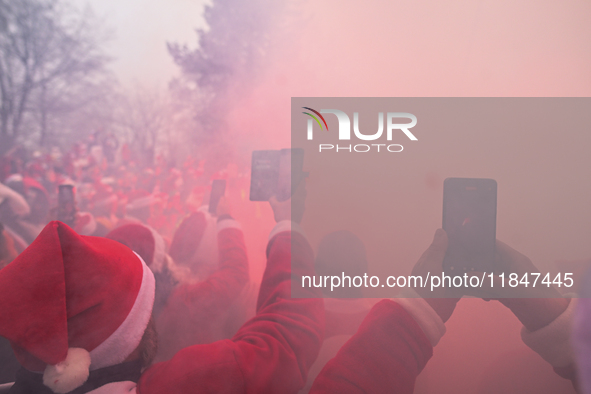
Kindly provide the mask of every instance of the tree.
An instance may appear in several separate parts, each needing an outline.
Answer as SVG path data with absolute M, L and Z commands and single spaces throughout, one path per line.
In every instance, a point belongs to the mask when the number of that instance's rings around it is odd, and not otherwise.
M 209 157 L 208 161 L 218 161 L 217 166 L 223 166 L 228 157 L 229 147 L 224 145 L 224 136 L 228 130 L 225 118 L 234 105 L 247 95 L 258 82 L 270 62 L 269 58 L 281 40 L 280 33 L 289 1 L 267 0 L 254 0 L 246 2 L 239 0 L 214 0 L 212 5 L 205 8 L 205 18 L 209 29 L 198 30 L 199 46 L 194 49 L 175 43 L 168 43 L 168 49 L 175 62 L 181 69 L 181 77 L 171 81 L 171 87 L 174 95 L 179 102 L 191 103 L 196 123 L 191 131 L 194 144 L 208 147 L 215 157 Z
M 67 134 L 65 120 L 74 113 L 90 106 L 102 97 L 110 77 L 106 71 L 108 59 L 101 51 L 101 34 L 95 23 L 90 9 L 78 10 L 60 0 L 0 0 L 0 154 L 11 148 L 15 143 L 36 140 L 38 144 L 45 145 L 58 133 Z
M 119 97 L 119 110 L 115 116 L 115 124 L 119 131 L 119 135 L 124 136 L 129 143 L 135 159 L 141 167 L 153 165 L 157 147 L 169 131 L 170 123 L 170 113 L 168 104 L 165 99 L 156 92 L 140 86 L 136 86 L 134 90 L 126 92 Z

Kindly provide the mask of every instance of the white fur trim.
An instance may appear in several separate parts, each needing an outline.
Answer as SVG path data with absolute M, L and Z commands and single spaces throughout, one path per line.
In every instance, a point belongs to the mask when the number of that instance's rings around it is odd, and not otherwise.
M 142 282 L 134 304 L 128 315 L 124 321 L 113 334 L 97 347 L 90 352 L 92 362 L 90 370 L 95 370 L 101 368 L 118 364 L 122 362 L 136 349 L 140 342 L 149 321 L 152 311 L 155 294 L 155 279 L 152 272 L 138 254 L 136 253 L 142 264 L 143 270 Z
M 152 269 L 152 271 L 157 273 L 161 272 L 165 264 L 166 254 L 166 245 L 164 240 L 160 234 L 156 230 L 149 226 L 145 226 L 151 231 L 154 241 L 154 248 L 153 261 L 150 268 Z
M 127 381 L 121 382 L 115 382 L 107 384 L 87 393 L 89 394 L 135 394 L 137 385 L 135 382 Z
M 408 297 L 405 298 L 392 299 L 399 304 L 411 315 L 421 328 L 429 340 L 432 346 L 436 346 L 439 341 L 446 331 L 446 328 L 444 323 L 440 317 L 430 305 L 413 290 L 407 288 L 401 293 L 400 297 Z
M 279 222 L 278 222 L 272 230 L 269 236 L 270 241 L 273 237 L 282 232 L 288 231 L 292 231 L 297 232 L 306 237 L 306 236 L 303 230 L 300 226 L 300 225 L 296 223 L 289 220 L 283 220 Z
M 139 198 L 127 204 L 126 209 L 131 211 L 142 208 L 148 207 L 158 202 L 159 201 L 157 197 L 151 194 L 147 196 Z
M 67 393 L 83 385 L 89 377 L 89 369 L 91 362 L 91 356 L 87 350 L 80 348 L 69 348 L 65 360 L 55 365 L 48 365 L 43 374 L 43 381 L 44 385 L 50 388 L 53 392 L 62 394 Z
M 521 331 L 521 336 L 524 343 L 533 350 L 554 367 L 564 367 L 574 363 L 574 356 L 571 344 L 571 336 L 573 317 L 576 302 L 575 299 L 571 299 L 569 305 L 565 311 L 552 322 L 548 325 L 538 330 L 530 332 L 524 326 Z
M 237 221 L 233 219 L 223 219 L 225 220 L 218 221 L 217 224 L 217 229 L 218 233 L 223 230 L 227 228 L 235 228 L 240 230 L 241 228 L 240 223 Z
M 7 177 L 4 182 L 6 184 L 13 182 L 23 182 L 23 176 L 20 174 L 15 173 Z

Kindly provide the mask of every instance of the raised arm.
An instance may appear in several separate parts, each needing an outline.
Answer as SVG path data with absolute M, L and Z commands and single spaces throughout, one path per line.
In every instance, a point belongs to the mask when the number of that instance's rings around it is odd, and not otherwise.
M 326 365 L 314 382 L 310 394 L 330 393 L 409 393 L 413 392 L 416 378 L 432 355 L 433 348 L 445 332 L 445 322 L 452 314 L 458 298 L 445 298 L 447 293 L 430 294 L 424 293 L 418 288 L 416 294 L 413 290 L 406 293 L 408 297 L 397 301 L 383 300 L 374 306 L 362 323 L 357 332 Z M 429 272 L 441 272 L 443 259 L 447 248 L 447 236 L 442 229 L 436 231 L 433 241 L 413 268 L 413 275 L 425 276 Z
M 267 265 L 261 285 L 257 306 L 257 314 L 243 326 L 231 340 L 218 341 L 212 344 L 191 346 L 180 351 L 169 361 L 155 365 L 145 372 L 138 385 L 138 393 L 192 393 L 196 391 L 204 393 L 296 393 L 306 382 L 307 372 L 317 355 L 322 341 L 324 325 L 324 311 L 323 302 L 317 289 L 303 289 L 303 296 L 310 298 L 291 298 L 291 276 L 313 275 L 313 253 L 308 241 L 297 229 L 297 225 L 279 214 L 278 223 L 271 236 L 267 249 Z

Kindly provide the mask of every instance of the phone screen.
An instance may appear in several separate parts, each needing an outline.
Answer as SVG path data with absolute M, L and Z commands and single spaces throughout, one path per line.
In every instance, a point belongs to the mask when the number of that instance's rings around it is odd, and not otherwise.
M 252 157 L 251 174 L 250 197 L 250 201 L 268 201 L 276 191 L 279 174 L 279 170 L 280 152 L 275 150 L 264 150 L 260 151 L 253 151 Z
M 448 247 L 443 264 L 444 271 L 458 273 L 474 271 L 485 272 L 494 272 L 494 262 L 496 233 L 497 184 L 495 180 L 489 179 L 467 178 L 447 178 L 444 183 L 443 214 L 443 228 L 448 236 Z
M 217 208 L 220 198 L 225 194 L 226 180 L 216 179 L 212 183 L 211 194 L 210 192 L 209 211 L 210 213 L 214 214 L 217 212 Z
M 252 159 L 251 176 L 250 201 L 268 201 L 274 194 L 280 202 L 289 199 L 297 186 L 301 180 L 306 175 L 303 171 L 304 150 L 300 148 L 290 149 L 253 151 Z

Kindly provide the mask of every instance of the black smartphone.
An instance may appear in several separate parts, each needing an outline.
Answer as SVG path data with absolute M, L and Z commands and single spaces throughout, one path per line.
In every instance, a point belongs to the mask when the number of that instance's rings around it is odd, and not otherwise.
M 217 208 L 219 202 L 221 197 L 224 196 L 226 187 L 226 180 L 218 179 L 213 180 L 211 190 L 209 202 L 209 213 L 216 214 Z
M 279 174 L 279 156 L 280 152 L 276 150 L 262 150 L 260 151 L 253 151 L 252 158 L 251 173 L 250 196 L 250 201 L 268 201 L 275 192 L 276 187 Z
M 497 186 L 497 182 L 492 179 L 470 178 L 447 178 L 444 182 L 443 205 L 443 228 L 448 236 L 448 247 L 443 263 L 444 271 L 456 275 L 474 271 L 483 272 L 491 272 L 495 270 L 494 264 L 496 236 Z
M 271 150 L 253 151 L 251 171 L 250 201 L 268 201 L 274 194 L 280 202 L 290 198 L 298 184 L 305 175 L 303 171 L 304 150 L 300 148 L 293 149 Z
M 62 222 L 70 226 L 74 226 L 76 218 L 76 207 L 74 191 L 74 185 L 59 185 L 58 190 L 58 206 L 57 219 Z
M 304 150 L 300 148 L 295 148 L 293 149 L 283 149 L 280 151 L 279 162 L 279 173 L 276 193 L 278 201 L 284 201 L 290 198 L 304 175 L 303 170 Z

